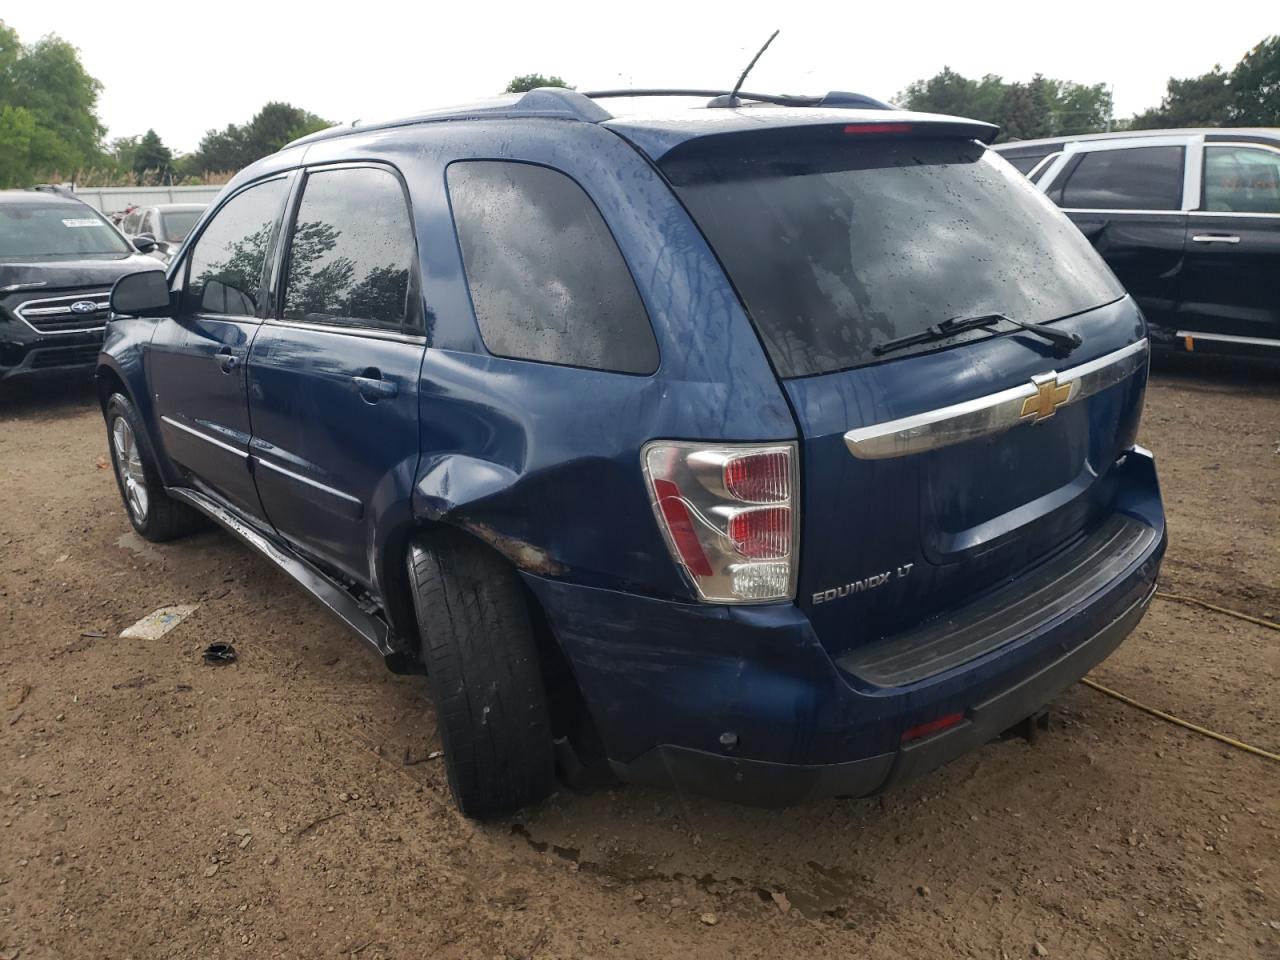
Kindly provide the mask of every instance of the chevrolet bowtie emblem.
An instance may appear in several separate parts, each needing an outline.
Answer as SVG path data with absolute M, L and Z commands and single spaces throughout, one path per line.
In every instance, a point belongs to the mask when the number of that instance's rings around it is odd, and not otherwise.
M 1036 394 L 1025 399 L 1019 418 L 1037 421 L 1053 416 L 1059 406 L 1068 402 L 1072 394 L 1073 382 L 1059 383 L 1056 372 L 1034 376 L 1031 381 L 1037 390 Z

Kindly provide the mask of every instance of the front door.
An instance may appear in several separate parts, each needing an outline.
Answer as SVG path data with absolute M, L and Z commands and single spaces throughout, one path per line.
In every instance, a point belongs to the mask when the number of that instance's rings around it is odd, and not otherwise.
M 225 202 L 198 237 L 177 273 L 183 280 L 177 315 L 161 320 L 152 342 L 151 382 L 164 449 L 193 484 L 204 487 L 249 516 L 262 515 L 249 466 L 250 429 L 245 363 L 265 308 L 267 276 L 290 184 L 287 175 L 250 186 Z
M 1216 341 L 1223 346 L 1242 341 L 1245 345 L 1280 347 L 1280 149 L 1240 143 L 1205 144 L 1201 209 L 1189 215 L 1183 289 L 1178 315 L 1179 332 L 1196 340 Z
M 365 165 L 313 169 L 307 174 L 291 229 L 279 317 L 266 322 L 253 343 L 249 359 L 250 410 L 253 422 L 252 456 L 261 504 L 277 531 L 304 553 L 368 586 L 373 582 L 372 559 L 376 544 L 375 518 L 408 502 L 418 460 L 418 381 L 425 348 L 415 242 L 403 183 L 389 167 Z

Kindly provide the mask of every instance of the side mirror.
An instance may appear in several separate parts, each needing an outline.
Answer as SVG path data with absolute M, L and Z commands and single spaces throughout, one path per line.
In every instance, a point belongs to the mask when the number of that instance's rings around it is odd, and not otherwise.
M 137 251 L 145 254 L 150 252 L 157 247 L 157 242 L 154 237 L 149 234 L 142 234 L 132 238 L 132 243 Z
M 111 312 L 126 316 L 163 316 L 170 312 L 171 299 L 166 275 L 163 270 L 150 270 L 126 275 L 118 279 L 113 286 L 109 299 Z

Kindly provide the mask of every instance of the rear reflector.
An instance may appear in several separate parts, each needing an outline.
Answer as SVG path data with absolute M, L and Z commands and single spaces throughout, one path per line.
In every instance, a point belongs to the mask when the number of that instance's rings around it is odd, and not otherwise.
M 687 506 L 680 495 L 680 491 L 675 483 L 664 479 L 655 479 L 654 485 L 660 511 L 681 560 L 694 576 L 710 576 L 713 572 L 700 544 Z
M 957 712 L 908 728 L 902 735 L 902 743 L 920 739 L 957 725 L 964 720 L 964 712 Z
M 866 123 L 862 124 L 849 124 L 844 126 L 843 133 L 847 135 L 876 134 L 900 134 L 911 133 L 915 127 L 909 123 Z

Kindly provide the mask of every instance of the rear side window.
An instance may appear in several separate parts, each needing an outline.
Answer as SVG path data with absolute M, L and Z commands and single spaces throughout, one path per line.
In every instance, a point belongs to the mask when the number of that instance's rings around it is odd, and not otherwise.
M 448 188 L 468 282 L 481 336 L 487 349 L 497 356 L 636 374 L 652 373 L 658 365 L 658 350 L 648 318 L 631 275 L 612 236 L 595 205 L 578 184 L 564 174 L 545 167 L 518 162 L 464 161 L 451 164 L 447 171 Z
M 1280 153 L 1252 147 L 1206 145 L 1204 163 L 1204 210 L 1228 212 L 1280 213 Z
M 405 197 L 399 179 L 388 170 L 361 167 L 316 171 L 308 175 L 291 236 L 283 314 L 285 319 L 341 326 L 400 331 L 405 327 L 410 272 L 416 249 Z
M 185 299 L 191 309 L 230 316 L 256 316 L 262 298 L 264 273 L 268 252 L 272 248 L 288 189 L 287 179 L 280 178 L 250 187 L 234 196 L 218 210 L 197 239 L 189 259 L 189 273 Z
M 1048 153 L 1040 153 L 1020 156 L 1007 156 L 1005 157 L 1012 166 L 1024 175 L 1028 175 Z
M 998 313 L 1020 320 L 1043 323 L 1119 299 L 1123 291 L 1079 231 L 1014 170 L 980 144 L 964 140 L 859 141 L 837 131 L 806 140 L 790 129 L 778 138 L 721 136 L 689 152 L 673 151 L 662 167 L 723 263 L 781 376 L 800 378 L 880 361 L 874 347 L 952 318 Z M 918 349 L 945 348 L 941 341 Z
M 1082 209 L 1177 210 L 1181 208 L 1183 188 L 1183 162 L 1184 148 L 1180 146 L 1153 146 L 1146 147 L 1091 151 L 1083 154 L 1063 185 L 1060 203 L 1066 209 Z

